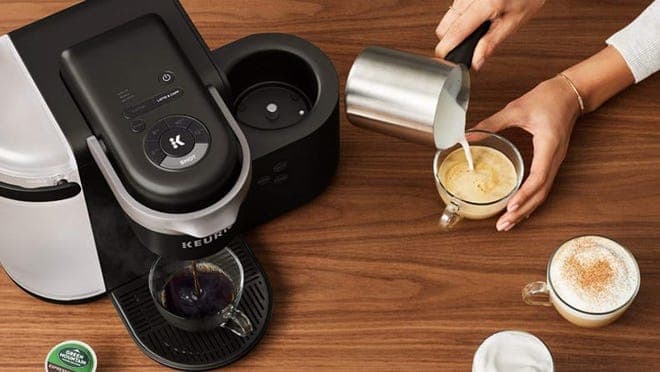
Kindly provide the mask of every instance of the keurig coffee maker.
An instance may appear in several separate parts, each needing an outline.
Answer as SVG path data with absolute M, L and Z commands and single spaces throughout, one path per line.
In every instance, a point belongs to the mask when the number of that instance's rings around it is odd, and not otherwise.
M 297 37 L 280 34 L 256 34 L 210 52 L 177 0 L 107 0 L 87 1 L 0 37 L 0 102 L 0 212 L 4 217 L 0 229 L 6 240 L 0 248 L 0 263 L 15 283 L 28 292 L 43 299 L 64 303 L 87 301 L 108 293 L 133 339 L 150 358 L 177 369 L 202 370 L 226 365 L 246 354 L 260 341 L 269 320 L 272 303 L 268 279 L 249 247 L 237 234 L 310 201 L 329 184 L 339 161 L 338 78 L 330 61 L 318 48 Z M 160 315 L 149 293 L 147 273 L 158 256 L 179 260 L 201 259 L 230 246 L 244 273 L 243 296 L 238 306 L 253 324 L 250 334 L 242 338 L 220 327 L 193 333 L 173 326 Z

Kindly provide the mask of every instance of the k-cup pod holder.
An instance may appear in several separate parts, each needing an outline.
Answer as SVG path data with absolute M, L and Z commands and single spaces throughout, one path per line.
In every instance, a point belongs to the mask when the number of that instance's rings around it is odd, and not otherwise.
M 214 52 L 214 60 L 227 76 L 231 87 L 231 97 L 225 97 L 232 107 L 236 120 L 245 128 L 270 131 L 298 126 L 315 127 L 330 120 L 338 100 L 338 85 L 336 72 L 328 58 L 320 50 L 310 43 L 295 36 L 283 34 L 258 34 L 241 39 Z
M 289 52 L 278 50 L 264 50 L 248 55 L 237 63 L 229 75 L 234 95 L 233 106 L 236 118 L 240 123 L 256 129 L 271 130 L 286 128 L 300 123 L 310 111 L 316 102 L 319 88 L 313 71 L 310 65 L 297 55 Z

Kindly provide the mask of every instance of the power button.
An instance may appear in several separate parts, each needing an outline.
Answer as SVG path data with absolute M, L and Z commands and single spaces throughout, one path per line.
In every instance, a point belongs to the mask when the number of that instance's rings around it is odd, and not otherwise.
M 160 83 L 165 84 L 169 84 L 175 81 L 175 76 L 173 72 L 169 71 L 164 71 L 166 72 L 162 72 L 159 76 L 159 79 Z

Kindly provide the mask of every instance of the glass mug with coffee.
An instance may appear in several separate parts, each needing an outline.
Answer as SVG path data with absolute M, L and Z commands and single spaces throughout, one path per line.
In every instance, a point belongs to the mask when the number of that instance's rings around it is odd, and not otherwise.
M 463 218 L 479 220 L 492 217 L 503 211 L 509 200 L 521 185 L 524 173 L 524 163 L 519 151 L 510 141 L 497 134 L 480 130 L 468 130 L 465 137 L 470 146 L 464 148 L 460 145 L 436 153 L 433 164 L 435 181 L 438 192 L 446 207 L 440 220 L 441 227 L 450 228 Z M 468 150 L 472 157 L 473 170 L 466 155 Z
M 620 317 L 631 304 L 639 291 L 641 279 L 639 267 L 632 253 L 617 242 L 602 236 L 588 235 L 574 238 L 565 242 L 552 254 L 547 267 L 547 277 L 545 282 L 533 282 L 525 286 L 522 291 L 523 300 L 529 305 L 553 306 L 566 319 L 576 325 L 583 327 L 600 327 L 611 323 Z
M 252 331 L 252 324 L 245 314 L 237 308 L 243 291 L 244 279 L 243 267 L 239 259 L 228 247 L 221 251 L 204 259 L 192 261 L 184 261 L 168 260 L 161 257 L 153 265 L 149 274 L 149 287 L 154 301 L 158 310 L 165 319 L 171 324 L 186 331 L 195 332 L 213 329 L 219 326 L 225 328 L 242 337 L 248 336 Z

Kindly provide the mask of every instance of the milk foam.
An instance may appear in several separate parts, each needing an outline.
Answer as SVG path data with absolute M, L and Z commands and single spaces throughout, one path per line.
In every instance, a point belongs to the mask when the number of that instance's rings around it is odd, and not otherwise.
M 510 194 L 517 184 L 517 173 L 513 163 L 501 152 L 492 148 L 484 146 L 471 146 L 471 151 L 474 161 L 474 170 L 470 170 L 468 163 L 462 149 L 457 149 L 447 156 L 439 167 L 438 173 L 441 183 L 450 193 L 463 200 L 476 203 L 490 203 L 501 199 Z
M 552 287 L 558 297 L 569 305 L 581 311 L 592 313 L 605 313 L 613 311 L 626 304 L 634 295 L 638 289 L 640 278 L 639 268 L 633 256 L 617 243 L 604 237 L 594 236 L 584 236 L 568 241 L 558 249 L 553 258 L 549 274 Z
M 543 342 L 533 335 L 525 332 L 515 331 L 503 331 L 492 335 L 483 342 L 475 354 L 473 361 L 472 372 L 552 372 L 554 369 L 552 356 L 550 352 Z

